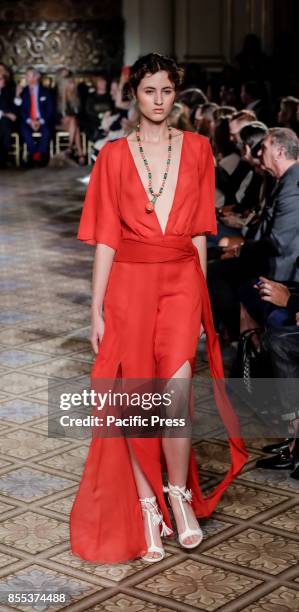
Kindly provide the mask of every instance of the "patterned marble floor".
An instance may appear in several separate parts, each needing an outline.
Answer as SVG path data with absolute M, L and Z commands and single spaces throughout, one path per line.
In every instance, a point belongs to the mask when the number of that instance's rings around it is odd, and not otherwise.
M 1 303 L 0 326 L 0 593 L 6 590 L 47 589 L 68 592 L 69 599 L 66 605 L 47 605 L 0 604 L 0 612 L 58 610 L 74 612 L 160 611 L 245 612 L 283 612 L 299 610 L 299 517 L 298 502 L 299 484 L 284 473 L 260 471 L 254 468 L 262 441 L 250 442 L 250 463 L 223 498 L 212 518 L 202 522 L 205 536 L 202 545 L 191 553 L 183 552 L 173 541 L 166 545 L 167 556 L 161 563 L 150 566 L 138 561 L 116 565 L 100 565 L 84 562 L 70 554 L 68 516 L 80 480 L 89 441 L 49 438 L 47 434 L 47 377 L 56 377 L 64 381 L 89 374 L 93 358 L 88 339 L 89 328 L 90 280 L 93 249 L 77 242 L 75 237 L 84 190 L 75 179 L 84 169 L 50 169 L 25 172 L 6 171 L 1 173 L 0 276 Z M 210 441 L 198 441 L 195 446 L 204 488 L 209 488 L 221 478 L 230 460 L 225 443 L 215 439 Z M 206 363 L 199 362 L 197 375 L 206 373 Z

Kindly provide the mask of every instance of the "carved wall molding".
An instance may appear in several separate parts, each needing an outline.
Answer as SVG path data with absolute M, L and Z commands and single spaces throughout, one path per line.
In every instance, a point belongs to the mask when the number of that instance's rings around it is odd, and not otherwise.
M 80 0 L 1 0 L 0 5 L 0 20 L 7 21 L 22 22 L 29 21 L 69 21 L 73 20 L 77 21 L 82 20 L 107 20 L 112 19 L 121 15 L 121 0 L 89 0 L 87 3 Z
M 7 64 L 16 72 L 20 74 L 24 73 L 28 65 L 33 65 L 43 72 L 50 74 L 54 73 L 61 66 L 66 66 L 76 73 L 88 73 L 100 68 L 109 69 L 118 68 L 122 65 L 123 55 L 123 18 L 115 18 L 108 21 L 104 20 L 94 21 L 54 21 L 50 22 L 42 21 L 35 21 L 20 23 L 12 22 L 0 23 L 0 60 Z

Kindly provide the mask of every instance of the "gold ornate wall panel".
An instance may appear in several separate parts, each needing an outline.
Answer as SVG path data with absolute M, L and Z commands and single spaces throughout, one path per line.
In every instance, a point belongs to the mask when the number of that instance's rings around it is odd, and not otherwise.
M 61 66 L 66 66 L 78 74 L 89 73 L 99 68 L 112 69 L 121 67 L 123 62 L 123 23 L 120 2 L 99 2 L 93 1 L 86 3 L 68 0 L 41 0 L 37 2 L 30 3 L 20 0 L 14 2 L 0 2 L 0 57 L 2 61 L 10 66 L 16 73 L 23 74 L 27 66 L 32 65 L 49 74 L 55 73 L 56 69 Z
M 84 2 L 81 0 L 0 0 L 0 21 L 61 21 L 99 19 L 108 20 L 117 17 L 121 14 L 121 0 L 92 0 Z

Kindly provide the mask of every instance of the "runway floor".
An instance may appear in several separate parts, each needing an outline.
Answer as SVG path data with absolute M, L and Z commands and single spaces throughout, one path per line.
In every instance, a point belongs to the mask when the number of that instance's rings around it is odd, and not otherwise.
M 35 611 L 63 609 L 74 612 L 160 611 L 245 612 L 283 612 L 299 610 L 299 482 L 291 479 L 288 472 L 255 470 L 255 461 L 260 454 L 261 440 L 251 441 L 249 464 L 225 495 L 212 518 L 201 522 L 205 536 L 203 543 L 191 553 L 184 552 L 175 542 L 166 544 L 167 556 L 161 563 L 150 565 L 137 561 L 115 565 L 99 565 L 82 561 L 70 554 L 68 520 L 69 513 L 81 476 L 89 441 L 48 437 L 47 418 L 48 378 L 54 377 L 66 382 L 77 376 L 88 376 L 93 358 L 89 343 L 91 272 L 93 248 L 78 242 L 75 237 L 85 189 L 74 179 L 87 170 L 79 168 L 1 172 L 0 275 L 0 421 L 0 590 L 19 591 L 49 589 L 53 592 L 67 592 L 70 598 L 66 607 L 0 603 L 1 612 L 14 610 Z M 220 480 L 227 469 L 229 458 L 225 442 L 215 439 L 208 441 L 197 441 L 196 446 L 202 482 L 206 491 Z M 207 376 L 207 363 L 198 362 L 197 376 Z

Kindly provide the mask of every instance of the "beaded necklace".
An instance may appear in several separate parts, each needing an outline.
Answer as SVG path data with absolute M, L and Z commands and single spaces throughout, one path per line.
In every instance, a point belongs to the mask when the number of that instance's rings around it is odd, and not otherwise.
M 145 209 L 147 213 L 151 213 L 154 209 L 155 204 L 157 199 L 163 192 L 169 170 L 171 158 L 172 146 L 171 142 L 172 140 L 172 135 L 171 126 L 167 126 L 168 128 L 168 156 L 166 164 L 166 167 L 161 186 L 157 194 L 154 192 L 152 186 L 152 173 L 149 166 L 148 160 L 146 159 L 140 137 L 140 124 L 138 124 L 135 131 L 140 153 L 145 165 L 148 175 L 148 190 L 153 198 L 146 203 Z

